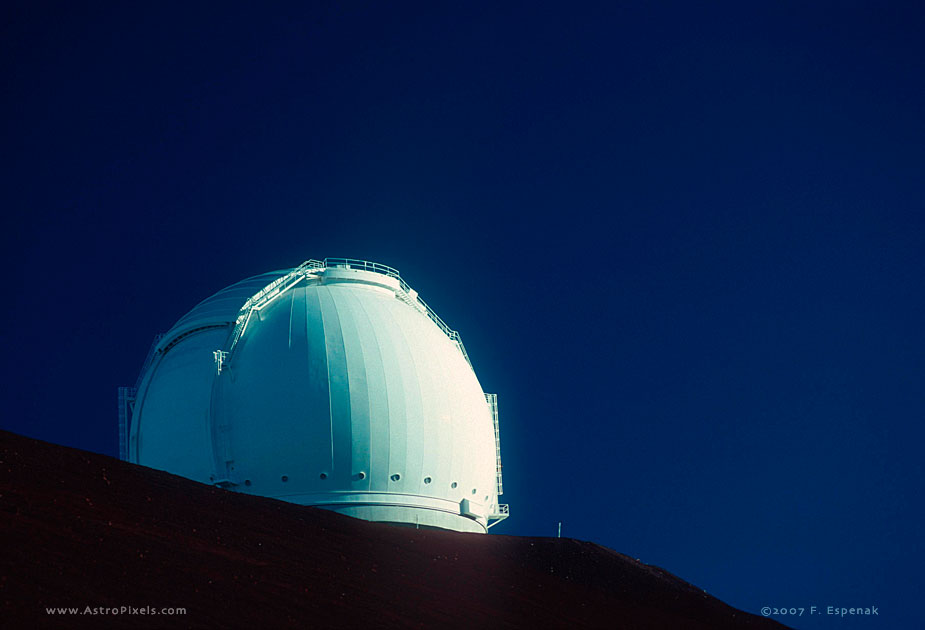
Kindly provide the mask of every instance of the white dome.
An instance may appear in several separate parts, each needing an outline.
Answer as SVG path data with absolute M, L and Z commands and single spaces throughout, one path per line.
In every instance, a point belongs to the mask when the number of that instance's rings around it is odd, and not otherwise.
M 124 412 L 127 460 L 246 493 L 335 510 L 364 519 L 480 532 L 507 515 L 506 506 L 499 506 L 500 468 L 495 397 L 484 395 L 457 334 L 447 327 L 390 268 L 360 261 L 329 259 L 244 280 L 203 301 L 158 340 L 134 391 L 125 392 L 128 403 Z

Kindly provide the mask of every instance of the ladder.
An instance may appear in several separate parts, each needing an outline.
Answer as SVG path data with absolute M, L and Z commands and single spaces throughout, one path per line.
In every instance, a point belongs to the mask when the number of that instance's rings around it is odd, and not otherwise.
M 500 433 L 498 407 L 496 394 L 484 394 L 492 416 L 495 437 L 496 463 L 496 489 L 499 496 L 503 494 L 502 471 L 500 441 Z

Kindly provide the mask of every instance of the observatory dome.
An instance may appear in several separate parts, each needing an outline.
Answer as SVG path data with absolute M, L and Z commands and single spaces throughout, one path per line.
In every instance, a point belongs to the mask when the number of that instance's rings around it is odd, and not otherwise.
M 483 392 L 460 339 L 389 266 L 348 259 L 309 260 L 297 268 L 266 273 L 231 285 L 195 306 L 166 333 L 156 338 L 134 388 L 120 388 L 120 451 L 123 459 L 236 491 L 321 507 L 363 519 L 480 533 L 507 516 L 507 506 L 497 503 L 502 490 L 496 397 Z

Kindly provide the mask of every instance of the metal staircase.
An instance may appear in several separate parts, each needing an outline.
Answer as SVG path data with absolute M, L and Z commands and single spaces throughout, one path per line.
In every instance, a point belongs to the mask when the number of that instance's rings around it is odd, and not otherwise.
M 247 325 L 254 310 L 258 310 L 271 302 L 277 297 L 296 284 L 309 274 L 315 274 L 325 268 L 325 263 L 313 259 L 305 262 L 287 274 L 276 279 L 251 297 L 247 299 L 239 312 L 231 337 L 231 341 L 226 352 L 230 355 L 246 329 Z
M 498 496 L 503 495 L 502 472 L 500 441 L 500 431 L 497 398 L 497 394 L 487 394 L 486 392 L 485 396 L 492 418 L 495 436 L 496 472 L 496 487 Z M 505 504 L 496 503 L 492 508 L 488 518 L 489 522 L 488 527 L 492 526 L 503 520 L 509 516 L 509 506 Z
M 133 387 L 118 387 L 117 391 L 118 401 L 118 423 L 119 457 L 121 461 L 129 461 L 129 448 L 131 427 L 137 393 L 140 388 L 143 379 L 155 357 L 157 347 L 164 335 L 160 333 L 154 337 L 135 383 Z

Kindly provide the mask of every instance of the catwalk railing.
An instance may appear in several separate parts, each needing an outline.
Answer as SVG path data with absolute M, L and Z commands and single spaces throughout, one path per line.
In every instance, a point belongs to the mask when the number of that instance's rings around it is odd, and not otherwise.
M 417 309 L 431 319 L 446 336 L 457 345 L 467 362 L 472 367 L 471 361 L 459 334 L 445 323 L 430 306 L 426 304 L 410 286 L 402 279 L 398 270 L 383 264 L 358 259 L 338 258 L 326 258 L 322 261 L 310 259 L 288 273 L 272 282 L 246 301 L 239 312 L 227 352 L 232 352 L 246 328 L 253 310 L 262 308 L 289 288 L 309 275 L 313 275 L 327 268 L 339 268 L 354 269 L 381 274 L 396 279 L 403 294 L 399 296 L 402 300 Z

